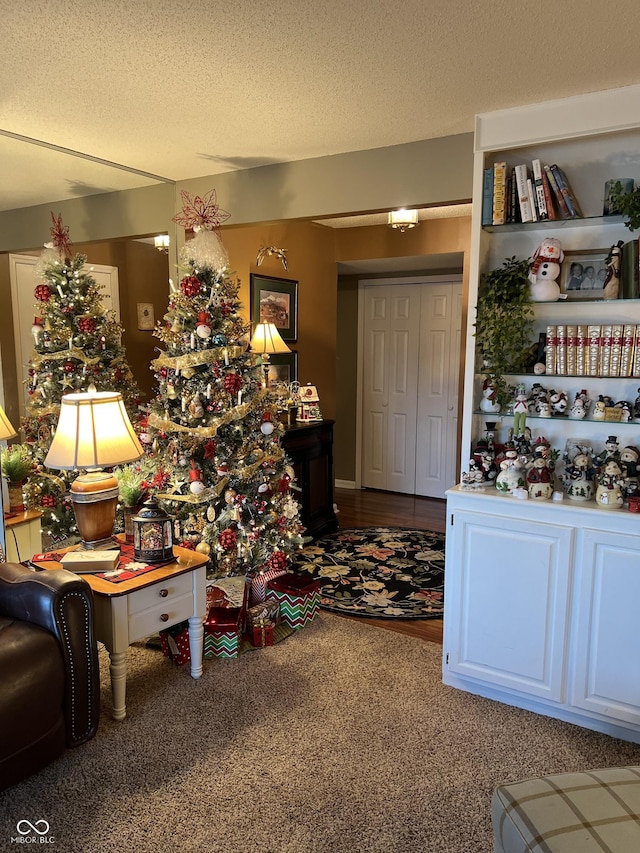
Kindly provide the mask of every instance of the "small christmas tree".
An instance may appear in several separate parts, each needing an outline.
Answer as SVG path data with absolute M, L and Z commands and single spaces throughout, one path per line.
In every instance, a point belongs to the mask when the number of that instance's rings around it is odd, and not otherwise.
M 52 243 L 47 244 L 36 267 L 36 274 L 41 281 L 35 288 L 36 315 L 32 328 L 34 347 L 28 370 L 28 400 L 22 425 L 36 468 L 26 488 L 28 506 L 42 510 L 42 530 L 55 543 L 75 536 L 77 531 L 73 509 L 67 492 L 72 473 L 48 471 L 43 464 L 58 421 L 62 394 L 86 391 L 92 383 L 100 391 L 117 391 L 121 393 L 131 419 L 135 422 L 140 395 L 121 343 L 122 329 L 112 310 L 106 309 L 101 300 L 101 287 L 85 268 L 87 257 L 79 253 L 72 256 L 68 227 L 52 213 Z
M 302 545 L 302 528 L 291 488 L 294 472 L 278 441 L 283 429 L 277 418 L 277 409 L 263 385 L 261 359 L 247 351 L 249 326 L 239 314 L 239 282 L 226 273 L 227 256 L 216 229 L 228 215 L 217 207 L 214 190 L 202 199 L 182 192 L 184 208 L 173 221 L 197 232 L 180 253 L 184 273 L 178 288 L 173 288 L 164 322 L 155 331 L 167 349 L 153 364 L 159 393 L 149 407 L 147 430 L 140 436 L 150 449 L 156 472 L 152 484 L 174 518 L 175 542 L 210 556 L 210 576 L 224 576 L 287 568 L 291 553 Z

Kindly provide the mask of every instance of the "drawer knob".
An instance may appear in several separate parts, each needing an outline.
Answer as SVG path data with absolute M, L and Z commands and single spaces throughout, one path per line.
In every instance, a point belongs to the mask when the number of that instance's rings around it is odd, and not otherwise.
M 165 598 L 166 598 L 168 594 L 168 590 L 166 588 L 162 588 L 159 592 L 160 597 Z
M 160 620 L 163 622 L 167 622 L 169 619 L 169 614 L 165 613 L 161 614 L 160 615 Z

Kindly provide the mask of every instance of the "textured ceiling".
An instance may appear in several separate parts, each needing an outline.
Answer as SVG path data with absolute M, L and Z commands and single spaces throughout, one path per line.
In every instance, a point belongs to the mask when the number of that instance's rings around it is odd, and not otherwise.
M 0 0 L 0 129 L 174 181 L 260 165 L 378 147 L 472 131 L 474 113 L 640 82 L 640 55 L 636 46 L 640 13 L 636 0 L 613 0 L 607 4 L 590 0 L 402 0 L 247 0 L 229 4 L 205 0 L 37 0 Z M 61 166 L 69 155 L 0 137 L 0 208 L 7 209 L 148 183 L 149 178 L 78 160 L 75 172 Z

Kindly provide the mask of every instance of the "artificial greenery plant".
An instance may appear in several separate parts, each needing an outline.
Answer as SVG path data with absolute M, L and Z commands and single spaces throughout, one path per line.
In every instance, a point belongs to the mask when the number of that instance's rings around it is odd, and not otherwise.
M 32 469 L 32 463 L 29 451 L 25 446 L 18 444 L 14 444 L 9 447 L 2 453 L 1 462 L 1 471 L 9 483 L 18 484 L 24 482 Z
M 132 465 L 127 465 L 116 470 L 116 475 L 118 482 L 120 500 L 124 506 L 133 507 L 137 507 L 146 495 L 147 490 L 143 473 Z
M 533 328 L 533 310 L 530 299 L 529 261 L 517 260 L 515 256 L 505 259 L 502 266 L 481 277 L 475 326 L 476 346 L 483 371 L 494 388 L 495 398 L 502 412 L 511 400 L 511 393 L 505 375 L 523 372 L 529 355 Z
M 629 192 L 624 192 L 621 184 L 618 180 L 613 186 L 609 195 L 611 210 L 622 215 L 626 220 L 624 223 L 629 230 L 634 231 L 640 228 L 640 185 Z

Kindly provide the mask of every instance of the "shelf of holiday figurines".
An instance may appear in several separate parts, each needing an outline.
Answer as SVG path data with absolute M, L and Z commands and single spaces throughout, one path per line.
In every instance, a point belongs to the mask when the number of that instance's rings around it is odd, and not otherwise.
M 522 223 L 508 223 L 501 225 L 482 225 L 482 231 L 489 233 L 503 233 L 514 232 L 548 230 L 607 225 L 620 225 L 623 221 L 623 216 L 618 214 L 603 216 L 578 217 L 567 219 L 544 220 Z
M 546 416 L 529 412 L 525 415 L 527 420 L 539 420 L 545 422 L 560 423 L 564 424 L 571 423 L 586 423 L 605 424 L 610 427 L 615 426 L 640 426 L 640 416 L 637 420 L 629 419 L 625 421 L 594 417 L 572 417 L 568 414 L 560 415 L 559 414 Z M 475 410 L 472 414 L 488 419 L 515 418 L 514 412 L 487 412 L 479 410 Z

